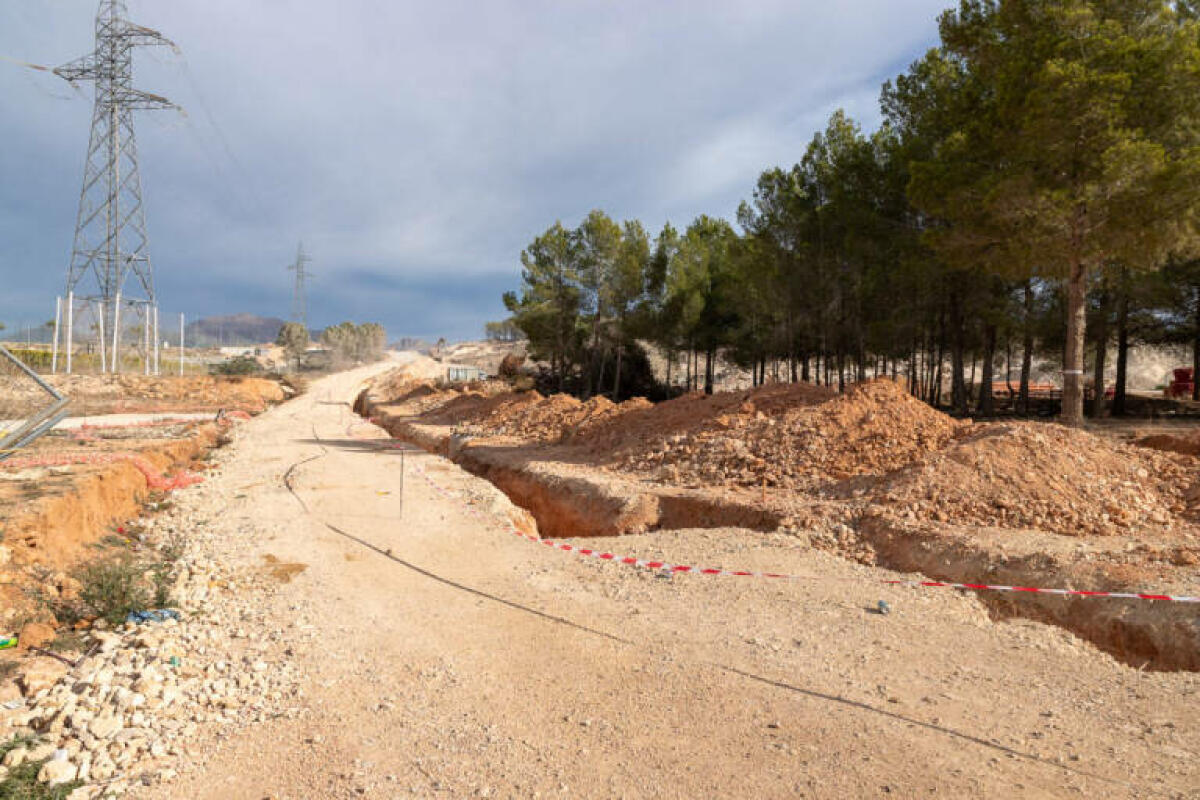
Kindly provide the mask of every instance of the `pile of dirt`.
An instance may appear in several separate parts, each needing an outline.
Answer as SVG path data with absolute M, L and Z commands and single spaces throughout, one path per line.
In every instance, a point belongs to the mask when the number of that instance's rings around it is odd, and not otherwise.
M 568 395 L 558 393 L 547 398 L 534 391 L 525 393 L 506 393 L 488 396 L 472 392 L 464 392 L 435 410 L 422 416 L 422 421 L 438 424 L 454 423 L 462 430 L 476 435 L 512 437 L 531 443 L 556 443 L 569 441 L 602 424 L 629 412 L 650 407 L 651 403 L 640 397 L 618 405 L 603 397 L 594 397 L 585 402 Z
M 640 399 L 630 400 L 627 412 L 617 417 L 612 417 L 587 426 L 578 440 L 601 460 L 621 459 L 638 456 L 660 447 L 665 440 L 680 436 L 687 437 L 706 430 L 728 430 L 735 419 L 748 418 L 757 414 L 775 415 L 797 407 L 822 402 L 836 396 L 832 390 L 804 383 L 791 384 L 775 384 L 748 391 L 712 394 L 692 393 L 655 405 Z
M 1036 423 L 1016 422 L 975 425 L 968 435 L 920 463 L 893 475 L 876 488 L 874 499 L 900 518 L 1014 529 L 1035 529 L 1070 536 L 1129 534 L 1173 535 L 1200 515 L 1200 489 L 1195 458 L 1163 454 L 1102 438 L 1081 430 Z
M 723 413 L 693 418 L 693 425 L 662 432 L 637 450 L 626 449 L 616 462 L 623 468 L 648 474 L 671 484 L 721 486 L 762 486 L 809 490 L 859 475 L 879 476 L 905 467 L 940 449 L 968 426 L 926 406 L 893 381 L 881 379 L 854 385 L 843 395 L 803 384 L 770 388 L 745 395 L 737 407 Z M 669 403 L 652 409 L 641 422 L 643 427 L 659 414 L 667 417 Z
M 1200 430 L 1185 433 L 1173 434 L 1157 434 L 1143 437 L 1135 441 L 1135 444 L 1142 447 L 1194 456 L 1200 456 Z
M 506 395 L 489 395 L 476 391 L 464 391 L 448 390 L 438 403 L 419 415 L 421 423 L 440 425 L 472 425 L 484 418 L 500 403 L 504 401 Z
M 384 402 L 401 413 L 408 415 L 420 415 L 436 410 L 461 394 L 453 390 L 440 389 L 431 382 L 425 381 L 414 382 L 406 379 L 386 382 L 373 387 L 372 391 L 379 397 L 387 398 Z

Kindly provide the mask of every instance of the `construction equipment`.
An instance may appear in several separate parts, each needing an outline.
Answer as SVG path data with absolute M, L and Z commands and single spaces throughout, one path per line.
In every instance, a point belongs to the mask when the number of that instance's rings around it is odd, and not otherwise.
M 1174 398 L 1190 399 L 1193 395 L 1195 377 L 1192 368 L 1178 368 L 1173 370 L 1172 379 L 1167 387 L 1166 392 L 1167 397 Z

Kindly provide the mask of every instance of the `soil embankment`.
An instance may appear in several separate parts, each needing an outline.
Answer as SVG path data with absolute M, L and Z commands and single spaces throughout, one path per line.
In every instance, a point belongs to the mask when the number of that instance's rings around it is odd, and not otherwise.
M 602 536 L 681 528 L 734 526 L 760 532 L 782 531 L 839 556 L 948 581 L 1094 590 L 1194 594 L 1200 571 L 1200 481 L 1193 456 L 1141 448 L 1054 425 L 1021 422 L 977 424 L 952 419 L 920 403 L 886 380 L 857 385 L 842 396 L 808 385 L 780 385 L 710 397 L 691 395 L 654 406 L 640 399 L 625 403 L 510 393 L 490 384 L 459 391 L 407 380 L 402 372 L 379 380 L 359 397 L 356 409 L 400 438 L 449 457 L 470 471 L 489 480 L 534 516 L 543 535 L 553 537 Z M 1022 616 L 1064 626 L 1128 663 L 1162 669 L 1200 670 L 1200 636 L 1193 604 L 981 593 L 980 598 L 997 617 Z
M 71 397 L 75 414 L 96 413 L 97 409 L 150 412 L 192 411 L 209 404 L 228 411 L 219 422 L 169 418 L 132 421 L 127 415 L 108 422 L 103 416 L 86 418 L 85 423 L 56 430 L 0 463 L 0 627 L 28 611 L 27 587 L 47 579 L 61 583 L 65 570 L 89 555 L 89 547 L 113 531 L 117 524 L 136 517 L 150 496 L 202 481 L 205 455 L 221 441 L 227 426 L 286 398 L 280 383 L 263 379 L 231 380 L 211 378 L 158 378 L 139 376 L 60 376 L 57 380 L 66 391 L 79 390 Z

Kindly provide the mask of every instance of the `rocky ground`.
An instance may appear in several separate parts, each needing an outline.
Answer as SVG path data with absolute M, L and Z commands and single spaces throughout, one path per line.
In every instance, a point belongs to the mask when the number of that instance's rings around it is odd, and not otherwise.
M 180 609 L 180 617 L 126 624 L 110 629 L 99 621 L 96 629 L 79 636 L 76 648 L 23 660 L 14 673 L 15 680 L 0 688 L 0 725 L 24 743 L 7 750 L 0 768 L 0 781 L 24 762 L 44 761 L 37 778 L 52 784 L 83 782 L 69 797 L 77 799 L 122 795 L 133 785 L 169 784 L 176 774 L 178 760 L 190 761 L 200 755 L 192 747 L 200 729 L 220 738 L 254 723 L 298 713 L 296 673 L 290 659 L 297 644 L 306 638 L 300 622 L 288 629 L 265 626 L 260 600 L 295 573 L 287 564 L 267 564 L 261 569 L 241 567 L 233 551 L 246 542 L 223 527 L 218 518 L 228 497 L 219 484 L 219 469 L 210 476 L 218 482 L 177 493 L 170 510 L 144 518 L 139 523 L 146 546 L 179 543 L 172 594 Z

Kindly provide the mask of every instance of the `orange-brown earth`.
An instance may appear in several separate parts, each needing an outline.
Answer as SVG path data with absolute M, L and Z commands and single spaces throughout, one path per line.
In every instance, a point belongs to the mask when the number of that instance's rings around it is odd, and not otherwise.
M 544 535 L 597 535 L 710 524 L 791 531 L 814 546 L 867 563 L 879 562 L 941 579 L 1119 591 L 1142 590 L 1194 595 L 1200 556 L 1200 460 L 1182 453 L 1157 451 L 1053 424 L 1029 422 L 981 423 L 955 420 L 919 402 L 888 379 L 855 385 L 842 395 L 811 385 L 777 385 L 707 397 L 696 393 L 655 405 L 639 399 L 624 403 L 501 392 L 494 385 L 463 392 L 408 382 L 400 374 L 366 392 L 359 406 L 395 434 L 444 453 L 492 481 L 533 513 Z M 991 604 L 996 613 L 1019 613 L 1065 624 L 1127 660 L 1200 670 L 1200 633 L 1182 617 L 1195 607 L 1161 605 L 1144 621 L 1146 605 L 1096 615 L 1094 603 L 1081 618 L 1074 601 L 1055 600 L 1056 608 L 1004 598 Z

